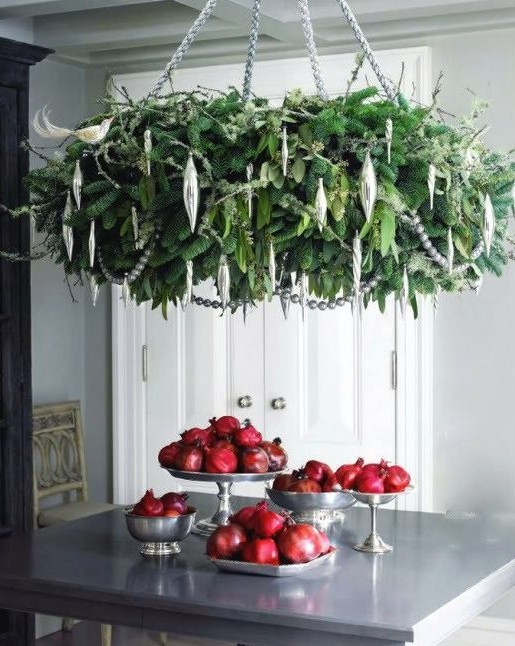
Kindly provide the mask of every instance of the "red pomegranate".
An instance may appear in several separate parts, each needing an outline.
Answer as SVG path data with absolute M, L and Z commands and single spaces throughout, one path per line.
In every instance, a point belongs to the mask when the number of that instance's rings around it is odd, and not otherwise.
M 192 428 L 186 431 L 181 434 L 182 441 L 185 445 L 192 446 L 206 447 L 214 438 L 214 431 L 211 426 L 205 429 L 197 428 Z
M 209 538 L 206 547 L 206 553 L 210 558 L 225 559 L 232 559 L 241 553 L 242 548 L 247 542 L 247 537 L 243 528 L 236 524 L 228 524 L 230 525 L 220 526 Z
M 258 447 L 262 443 L 263 439 L 261 434 L 255 427 L 250 424 L 234 432 L 234 441 L 236 445 L 242 448 L 251 447 Z
M 254 519 L 257 513 L 262 509 L 267 509 L 267 505 L 265 501 L 261 501 L 254 506 L 248 506 L 241 509 L 235 514 L 231 516 L 230 521 L 241 526 L 246 530 L 250 532 L 253 528 Z
M 242 556 L 244 561 L 254 563 L 266 565 L 279 565 L 280 562 L 278 549 L 275 541 L 271 538 L 254 538 L 244 546 Z
M 161 465 L 166 468 L 174 468 L 177 455 L 183 445 L 181 442 L 177 441 L 163 447 L 160 451 L 158 455 L 158 460 Z
M 240 471 L 244 473 L 266 473 L 269 468 L 269 461 L 266 452 L 262 449 L 256 446 L 242 449 L 240 452 L 239 461 Z
M 235 452 L 226 448 L 215 447 L 205 449 L 205 457 L 204 470 L 208 473 L 219 473 L 223 474 L 236 472 L 238 465 L 238 458 Z
M 379 464 L 375 463 L 371 463 L 365 464 L 362 468 L 360 473 L 372 473 L 376 475 L 381 475 L 381 473 L 385 471 L 388 467 L 388 463 L 383 458 Z
M 292 484 L 296 483 L 299 479 L 293 474 L 281 474 L 274 479 L 272 489 L 279 491 L 287 491 Z
M 322 492 L 333 492 L 335 486 L 338 486 L 339 484 L 334 473 L 331 470 L 329 474 L 328 472 L 322 483 Z
M 322 483 L 325 478 L 327 473 L 332 472 L 332 471 L 328 465 L 319 461 L 315 460 L 310 460 L 305 465 L 302 470 L 306 477 L 319 483 Z
M 145 495 L 142 498 L 133 508 L 132 513 L 139 515 L 154 517 L 160 516 L 163 514 L 164 508 L 163 502 L 158 498 L 155 497 L 152 489 L 146 491 Z
M 231 416 L 223 416 L 218 419 L 215 417 L 210 420 L 210 422 L 215 431 L 217 436 L 222 437 L 230 436 L 237 430 L 241 427 L 240 421 L 236 418 Z
M 227 449 L 233 451 L 236 455 L 238 452 L 238 448 L 231 442 L 230 435 L 225 437 L 219 437 L 210 443 L 209 448 L 222 448 Z
M 354 464 L 345 464 L 339 467 L 335 474 L 339 484 L 344 489 L 352 489 L 354 485 L 356 479 L 358 475 L 361 471 L 364 464 L 364 458 L 359 458 Z
M 320 555 L 322 546 L 320 536 L 318 530 L 311 525 L 305 524 L 294 524 L 286 527 L 277 538 L 277 545 L 280 553 L 285 560 L 292 563 L 306 563 L 315 559 Z
M 176 458 L 175 464 L 177 469 L 184 471 L 194 472 L 198 472 L 202 471 L 204 460 L 204 452 L 200 448 L 193 446 L 184 446 L 179 452 Z
M 189 494 L 185 493 L 169 492 L 161 497 L 161 501 L 163 504 L 165 512 L 172 510 L 177 510 L 181 514 L 185 514 L 188 508 L 187 499 Z
M 322 555 L 327 553 L 331 550 L 331 546 L 330 541 L 326 533 L 318 529 L 319 536 L 319 540 L 320 554 Z
M 410 474 L 403 468 L 397 465 L 393 465 L 388 467 L 387 467 L 384 481 L 385 493 L 395 493 L 404 491 L 409 486 L 411 479 Z
M 279 471 L 285 468 L 287 463 L 288 458 L 287 454 L 281 445 L 281 438 L 276 438 L 271 442 L 265 441 L 260 444 L 260 446 L 268 455 L 270 467 L 269 468 L 270 471 Z
M 273 511 L 265 507 L 257 511 L 253 519 L 253 530 L 256 535 L 262 538 L 271 538 L 276 536 L 284 527 L 286 520 L 286 516 Z
M 384 475 L 378 475 L 372 471 L 364 472 L 362 471 L 355 480 L 354 489 L 362 493 L 374 493 L 381 494 L 385 492 L 384 481 Z
M 317 482 L 308 478 L 303 478 L 293 483 L 288 489 L 288 491 L 298 493 L 321 493 L 322 489 L 320 484 Z

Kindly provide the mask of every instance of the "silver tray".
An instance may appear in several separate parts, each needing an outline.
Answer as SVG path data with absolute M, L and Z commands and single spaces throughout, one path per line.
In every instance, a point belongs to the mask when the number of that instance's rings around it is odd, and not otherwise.
M 164 468 L 173 476 L 185 480 L 218 483 L 218 482 L 229 483 L 234 483 L 251 481 L 254 482 L 263 482 L 268 480 L 272 480 L 278 475 L 284 472 L 283 470 L 274 472 L 258 473 L 241 473 L 217 474 L 202 472 L 193 472 L 183 471 L 172 468 Z
M 247 574 L 274 577 L 282 577 L 295 576 L 316 568 L 324 564 L 330 562 L 333 558 L 336 550 L 335 548 L 330 552 L 321 556 L 314 560 L 307 563 L 299 564 L 289 564 L 276 566 L 255 564 L 246 562 L 207 558 L 218 568 L 222 571 L 234 573 Z

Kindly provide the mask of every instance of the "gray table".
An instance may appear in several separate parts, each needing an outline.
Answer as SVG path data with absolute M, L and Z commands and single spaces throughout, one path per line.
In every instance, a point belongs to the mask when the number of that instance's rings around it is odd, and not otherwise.
M 0 539 L 0 607 L 23 611 L 81 618 L 248 644 L 252 646 L 400 646 L 411 642 L 425 646 L 437 644 L 515 585 L 515 519 L 507 518 L 460 520 L 440 515 L 380 510 L 379 526 L 384 539 L 395 546 L 395 553 L 376 557 L 351 550 L 350 546 L 367 533 L 369 520 L 367 509 L 351 509 L 345 524 L 331 532 L 331 540 L 340 547 L 334 562 L 297 578 L 275 579 L 220 573 L 204 558 L 204 539 L 191 535 L 183 544 L 183 553 L 164 565 L 141 559 L 136 544 L 127 533 L 122 511 L 116 511 L 36 532 L 32 536 Z M 213 503 L 212 498 L 198 493 L 190 498 L 200 509 L 200 515 L 206 515 Z M 239 507 L 244 499 L 234 499 Z

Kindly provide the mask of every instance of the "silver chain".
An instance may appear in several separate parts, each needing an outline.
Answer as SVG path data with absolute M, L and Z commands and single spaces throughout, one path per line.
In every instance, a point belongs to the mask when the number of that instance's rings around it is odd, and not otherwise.
M 364 53 L 377 77 L 387 96 L 390 101 L 394 101 L 397 96 L 397 92 L 383 73 L 375 56 L 373 51 L 355 17 L 347 1 L 345 0 L 336 0 L 342 11 Z
M 149 97 L 157 95 L 170 77 L 171 73 L 177 68 L 192 43 L 211 15 L 217 3 L 217 0 L 209 0 L 185 36 L 161 75 L 149 95 Z
M 252 22 L 247 54 L 245 69 L 243 90 L 242 97 L 245 102 L 249 101 L 251 93 L 252 79 L 254 64 L 258 42 L 261 10 L 261 0 L 254 0 L 252 18 Z
M 298 5 L 301 17 L 301 21 L 309 55 L 313 75 L 318 94 L 322 99 L 327 100 L 329 95 L 326 89 L 322 78 L 318 56 L 314 37 L 313 28 L 310 16 L 309 9 L 308 0 L 297 0 Z

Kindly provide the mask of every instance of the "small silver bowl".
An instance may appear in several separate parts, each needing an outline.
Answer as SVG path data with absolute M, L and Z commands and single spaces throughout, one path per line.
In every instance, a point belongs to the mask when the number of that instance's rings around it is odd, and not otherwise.
M 282 491 L 275 490 L 271 488 L 266 488 L 266 492 L 271 501 L 278 506 L 291 512 L 294 519 L 298 522 L 304 522 L 321 526 L 326 526 L 335 521 L 342 522 L 345 516 L 343 511 L 353 506 L 356 501 L 352 494 L 342 491 L 318 493 L 302 493 Z
M 129 507 L 124 510 L 128 529 L 132 537 L 143 544 L 140 551 L 142 555 L 159 557 L 179 554 L 181 550 L 179 543 L 190 533 L 194 523 L 197 509 L 191 507 L 186 514 L 175 517 L 149 517 L 132 514 L 133 507 Z

